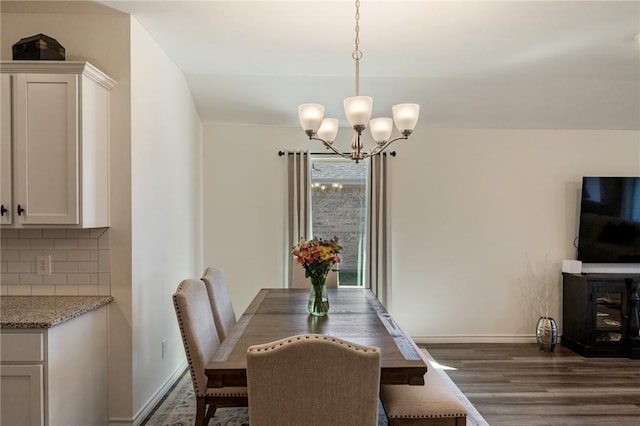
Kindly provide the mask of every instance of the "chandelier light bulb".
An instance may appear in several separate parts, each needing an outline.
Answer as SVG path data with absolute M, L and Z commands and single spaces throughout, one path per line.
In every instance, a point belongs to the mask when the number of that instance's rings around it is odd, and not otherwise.
M 389 140 L 393 129 L 393 119 L 384 117 L 386 118 L 375 118 L 370 121 L 370 131 L 373 138 L 376 143 L 380 145 Z
M 417 123 L 419 114 L 419 104 L 399 104 L 392 107 L 393 114 L 393 118 L 397 128 L 402 134 L 406 131 L 412 132 L 415 127 Z
M 303 104 L 298 107 L 298 113 L 300 124 L 304 131 L 307 132 L 312 131 L 314 135 L 321 126 L 323 120 L 324 114 L 324 106 L 317 104 Z
M 330 144 L 334 141 L 337 135 L 338 130 L 339 126 L 339 122 L 338 119 L 330 118 L 325 118 L 317 132 L 317 137 L 325 141 Z
M 352 127 L 359 126 L 366 126 L 370 119 L 372 111 L 372 97 L 366 96 L 355 96 L 344 99 L 344 108 L 347 119 Z

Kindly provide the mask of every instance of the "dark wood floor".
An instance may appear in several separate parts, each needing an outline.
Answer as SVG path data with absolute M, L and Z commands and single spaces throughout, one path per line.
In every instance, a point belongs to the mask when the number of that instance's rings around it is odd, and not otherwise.
M 422 344 L 439 364 L 454 368 L 446 372 L 491 426 L 544 425 L 595 425 L 640 426 L 640 361 L 621 358 L 585 358 L 560 346 L 556 347 L 553 353 L 540 352 L 535 344 Z

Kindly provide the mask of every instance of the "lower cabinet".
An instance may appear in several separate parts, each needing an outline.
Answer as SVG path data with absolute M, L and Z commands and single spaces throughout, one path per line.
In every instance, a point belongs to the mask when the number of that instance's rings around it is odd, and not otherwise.
M 586 357 L 629 357 L 635 359 L 640 359 L 639 303 L 640 299 L 640 274 L 615 274 L 611 273 L 577 274 L 564 273 L 563 278 L 563 332 L 561 341 L 562 345 Z
M 0 412 L 0 424 L 9 426 L 12 425 L 22 425 L 26 426 L 35 425 L 42 425 L 44 420 L 43 375 L 43 365 L 2 365 L 0 368 L 0 383 L 2 399 L 0 404 L 2 408 Z
M 2 329 L 0 335 L 0 425 L 5 426 L 19 426 L 42 425 L 58 426 L 81 425 L 103 425 L 108 423 L 107 389 L 107 307 L 102 307 L 52 327 L 44 329 Z

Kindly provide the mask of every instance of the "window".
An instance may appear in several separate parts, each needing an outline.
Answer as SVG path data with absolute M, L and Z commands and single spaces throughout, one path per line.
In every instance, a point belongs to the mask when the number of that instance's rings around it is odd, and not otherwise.
M 352 161 L 339 158 L 328 158 L 321 156 L 311 156 L 311 209 L 312 235 L 321 238 L 332 238 L 335 234 L 338 238 L 342 247 L 338 278 L 339 287 L 362 287 L 364 282 L 366 243 L 367 197 L 367 169 L 369 162 L 361 162 L 357 164 Z

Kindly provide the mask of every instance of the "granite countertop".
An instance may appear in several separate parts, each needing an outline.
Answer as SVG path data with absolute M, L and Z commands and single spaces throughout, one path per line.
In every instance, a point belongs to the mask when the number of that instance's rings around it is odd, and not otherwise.
M 0 328 L 4 329 L 37 328 L 49 328 L 93 310 L 112 302 L 114 297 L 108 296 L 1 296 L 0 301 Z

